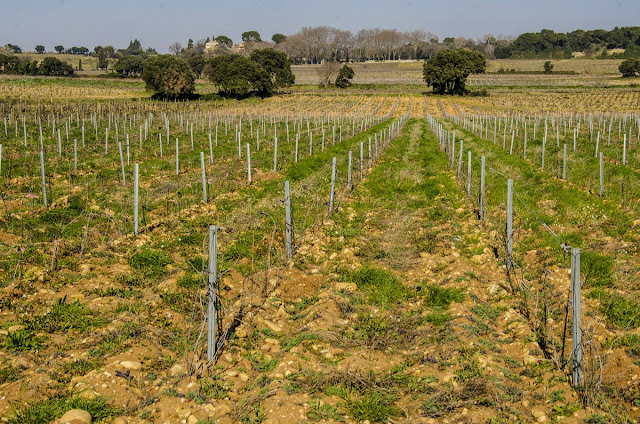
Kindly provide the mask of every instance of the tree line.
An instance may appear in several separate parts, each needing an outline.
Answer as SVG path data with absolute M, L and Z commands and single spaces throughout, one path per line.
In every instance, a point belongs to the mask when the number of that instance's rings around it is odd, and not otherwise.
M 405 32 L 377 28 L 360 30 L 356 33 L 326 26 L 304 27 L 298 32 L 288 37 L 276 47 L 287 53 L 296 64 L 308 63 L 313 64 L 329 61 L 350 61 L 355 62 L 375 60 L 379 61 L 405 59 L 413 60 L 428 59 L 442 50 L 453 48 L 464 48 L 482 53 L 489 58 L 571 58 L 576 51 L 589 56 L 612 57 L 640 57 L 640 27 L 616 27 L 611 31 L 601 29 L 585 31 L 581 29 L 566 33 L 559 33 L 546 29 L 536 33 L 525 33 L 515 37 L 498 37 L 488 34 L 476 40 L 462 37 L 447 37 L 441 40 L 434 34 L 420 30 Z M 620 52 L 610 53 L 615 49 L 620 49 Z
M 520 35 L 511 42 L 495 47 L 494 54 L 496 58 L 571 58 L 575 52 L 580 52 L 591 56 L 612 57 L 640 57 L 640 27 L 616 27 L 610 31 L 599 29 L 586 31 L 581 29 L 566 33 L 557 33 L 551 30 L 544 29 L 536 33 L 525 33 Z M 607 51 L 615 49 L 624 50 L 618 53 L 611 54 Z
M 36 61 L 30 61 L 14 55 L 8 55 L 0 54 L 0 74 L 30 75 L 53 76 L 71 76 L 74 72 L 73 67 L 67 63 L 53 57 L 47 57 L 39 63 Z
M 269 48 L 252 51 L 248 58 L 238 54 L 232 54 L 213 57 L 206 60 L 201 71 L 202 75 L 216 86 L 220 95 L 237 98 L 241 98 L 253 95 L 264 97 L 272 95 L 279 88 L 291 86 L 295 81 L 295 77 L 291 69 L 291 62 L 285 53 Z M 153 91 L 156 98 L 194 98 L 196 75 L 187 60 L 181 57 L 173 55 L 159 55 L 148 58 L 141 63 L 140 74 L 149 89 Z

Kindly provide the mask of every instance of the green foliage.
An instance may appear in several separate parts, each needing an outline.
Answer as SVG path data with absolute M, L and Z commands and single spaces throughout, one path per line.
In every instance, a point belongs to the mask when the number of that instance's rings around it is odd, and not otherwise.
M 304 341 L 310 340 L 313 341 L 319 340 L 319 336 L 317 334 L 304 332 L 306 333 L 301 333 L 293 337 L 287 339 L 281 347 L 282 351 L 287 352 Z
M 279 360 L 276 358 L 269 359 L 257 353 L 247 355 L 248 360 L 252 363 L 254 370 L 261 372 L 268 372 L 273 370 L 278 364 Z
M 81 376 L 85 375 L 89 372 L 97 368 L 99 364 L 97 360 L 76 359 L 70 362 L 66 363 L 62 366 L 62 371 L 69 379 L 74 376 Z
M 459 359 L 460 367 L 454 371 L 454 379 L 458 382 L 465 382 L 474 379 L 479 379 L 483 378 L 483 372 L 479 365 L 478 359 L 474 357 L 464 355 Z
M 338 407 L 325 403 L 321 404 L 319 399 L 313 400 L 310 405 L 310 410 L 306 414 L 307 419 L 314 422 L 321 421 L 344 422 L 344 420 L 338 411 Z
M 479 302 L 471 308 L 471 311 L 478 316 L 486 320 L 486 321 L 493 322 L 498 317 L 499 313 L 498 309 L 488 304 L 483 302 Z
M 295 83 L 295 76 L 291 69 L 291 62 L 286 53 L 270 48 L 251 51 L 250 60 L 251 60 L 259 64 L 271 77 L 271 81 L 276 88 L 281 87 L 288 87 Z
M 360 338 L 366 340 L 370 343 L 374 343 L 384 337 L 389 335 L 389 324 L 384 317 L 375 316 L 372 314 L 363 314 L 358 317 L 358 321 L 354 324 L 354 328 L 359 334 Z
M 97 54 L 98 60 L 98 69 L 107 69 L 108 65 L 106 54 L 103 48 L 100 48 Z
M 399 414 L 401 410 L 395 405 L 396 398 L 390 394 L 378 391 L 368 391 L 358 396 L 347 398 L 345 408 L 349 415 L 358 421 L 381 422 L 386 422 L 391 417 Z
M 89 355 L 96 357 L 113 353 L 118 351 L 128 343 L 133 341 L 142 334 L 142 328 L 138 325 L 132 322 L 128 322 L 121 325 L 118 329 L 103 336 L 95 348 L 89 351 Z
M 634 77 L 638 73 L 640 73 L 640 59 L 627 59 L 620 64 L 618 69 L 621 73 L 623 77 Z
M 478 52 L 464 49 L 449 49 L 440 51 L 430 59 L 426 61 L 423 67 L 423 75 L 428 87 L 432 85 L 434 94 L 441 94 L 464 95 L 466 91 L 465 87 L 466 83 L 466 78 L 473 73 L 484 73 L 486 68 L 486 60 L 485 56 Z
M 450 288 L 445 288 L 435 284 L 427 285 L 427 293 L 425 297 L 425 302 L 429 307 L 441 309 L 447 309 L 452 302 L 462 302 L 465 298 L 464 289 Z
M 336 87 L 341 88 L 346 88 L 351 86 L 351 81 L 355 75 L 354 69 L 345 64 L 339 71 L 335 83 Z
M 224 35 L 219 35 L 221 36 L 215 37 L 215 41 L 216 41 L 220 44 L 230 47 L 234 44 L 233 43 L 232 39 Z
M 186 394 L 187 398 L 199 404 L 203 404 L 210 401 L 212 399 L 221 399 L 227 396 L 233 385 L 234 384 L 221 376 L 214 376 L 209 378 L 202 378 L 198 380 L 198 390 Z
M 241 37 L 243 42 L 260 42 L 262 41 L 260 35 L 257 31 L 247 31 L 242 33 Z
M 202 278 L 199 275 L 191 273 L 187 273 L 178 279 L 177 284 L 179 287 L 186 288 L 197 288 L 204 285 Z
M 117 75 L 122 78 L 134 78 L 138 77 L 142 74 L 144 65 L 144 59 L 139 56 L 124 56 L 117 61 L 114 67 Z
M 406 287 L 392 274 L 384 270 L 366 266 L 363 267 L 350 273 L 346 277 L 356 284 L 360 290 L 368 293 L 370 301 L 375 304 L 386 307 L 392 304 L 399 303 L 408 299 L 410 294 Z
M 7 45 L 6 43 L 6 47 L 12 51 L 14 53 L 21 53 L 22 51 L 22 49 L 17 45 L 13 45 L 15 44 L 8 43 Z
M 8 334 L 5 339 L 5 349 L 13 351 L 30 351 L 39 348 L 42 344 L 42 338 L 37 336 L 33 330 L 27 329 L 21 329 Z
M 35 52 L 39 54 L 44 54 L 45 52 L 45 47 L 42 45 L 37 45 L 35 48 Z
M 286 40 L 287 37 L 283 34 L 279 33 L 275 33 L 272 37 L 272 41 L 276 44 L 279 44 Z
M 544 64 L 544 74 L 551 74 L 554 66 L 550 61 L 546 61 Z
M 15 368 L 11 366 L 7 366 L 9 367 L 0 368 L 0 385 L 16 381 L 20 378 L 21 374 L 21 369 Z
M 617 344 L 629 348 L 629 352 L 636 357 L 640 357 L 640 335 L 636 334 L 630 334 L 624 336 L 619 339 Z
M 47 424 L 55 419 L 60 417 L 66 412 L 71 409 L 83 409 L 90 413 L 94 422 L 101 422 L 120 413 L 120 409 L 109 404 L 105 399 L 100 397 L 91 400 L 78 398 L 74 398 L 67 394 L 64 394 L 41 401 L 35 402 L 28 402 L 20 405 L 15 412 L 13 416 L 8 419 L 8 424 Z
M 614 324 L 622 328 L 635 328 L 640 327 L 640 304 L 636 301 L 623 296 L 616 293 L 608 292 L 602 289 L 594 289 L 588 295 L 588 297 L 600 300 L 600 311 Z
M 430 254 L 434 254 L 436 252 L 438 240 L 437 239 L 437 233 L 429 231 L 425 231 L 422 235 L 416 235 L 414 242 L 419 252 L 425 252 Z
M 89 53 L 89 52 L 88 48 L 82 46 L 78 47 L 79 46 L 74 46 L 70 48 L 65 50 L 65 53 L 69 54 L 80 55 L 85 55 Z
M 147 248 L 143 248 L 142 250 L 131 256 L 128 260 L 129 265 L 134 269 L 141 271 L 144 275 L 154 277 L 163 273 L 165 266 L 171 263 L 171 259 L 160 252 Z
M 585 419 L 585 424 L 609 424 L 610 422 L 609 418 L 604 415 L 600 414 L 594 414 L 589 417 Z
M 232 55 L 220 56 L 210 59 L 203 71 L 205 77 L 218 87 L 220 94 L 228 96 L 241 98 L 253 94 L 257 94 L 261 96 L 270 96 L 273 90 L 273 85 L 269 75 L 266 70 L 257 63 L 251 60 L 236 54 Z
M 435 311 L 426 315 L 424 318 L 424 321 L 433 325 L 437 327 L 441 327 L 451 321 L 452 317 L 449 313 L 439 311 Z
M 63 53 L 64 49 L 65 48 L 61 45 L 58 45 L 54 47 L 54 50 L 58 53 L 60 54 Z
M 125 56 L 129 55 L 140 56 L 145 55 L 145 52 L 139 40 L 137 39 L 130 41 L 129 45 L 126 49 L 122 49 L 118 50 L 118 52 Z
M 69 76 L 73 75 L 73 67 L 67 63 L 53 57 L 46 57 L 40 64 L 38 70 L 38 75 L 51 76 Z
M 587 287 L 610 287 L 612 284 L 614 261 L 611 257 L 602 255 L 589 251 L 583 251 L 580 258 L 581 264 L 581 271 L 585 278 L 584 285 Z
M 193 72 L 197 77 L 201 76 L 201 75 L 206 63 L 204 57 L 204 55 L 200 54 L 195 54 L 188 56 L 187 61 Z
M 70 303 L 66 303 L 66 297 L 62 297 L 47 313 L 35 318 L 28 323 L 27 327 L 35 331 L 44 331 L 49 333 L 65 331 L 72 329 L 76 329 L 80 331 L 86 330 L 97 323 L 90 318 L 90 310 L 77 300 Z
M 148 59 L 144 64 L 144 68 L 142 74 L 142 78 L 149 89 L 154 91 L 156 96 L 166 98 L 176 98 L 187 97 L 193 94 L 195 89 L 195 76 L 187 62 L 183 59 L 170 55 L 159 55 Z

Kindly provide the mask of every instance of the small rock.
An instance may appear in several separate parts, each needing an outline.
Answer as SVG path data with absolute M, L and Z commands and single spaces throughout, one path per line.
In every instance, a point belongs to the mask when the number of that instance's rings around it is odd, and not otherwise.
M 184 374 L 184 368 L 183 366 L 178 364 L 174 364 L 171 368 L 170 370 L 170 374 L 173 376 L 179 376 L 183 374 Z
M 190 415 L 187 419 L 187 424 L 197 424 L 199 421 L 199 419 L 194 415 Z
M 215 407 L 215 411 L 216 415 L 224 415 L 230 413 L 232 410 L 231 406 L 225 403 L 218 403 Z
M 534 417 L 538 423 L 544 423 L 547 419 L 545 412 L 542 408 L 538 407 L 531 408 L 531 412 Z
M 78 409 L 74 409 L 68 411 L 61 417 L 60 422 L 64 424 L 91 424 L 92 420 L 91 414 L 84 410 Z
M 336 283 L 335 284 L 335 290 L 338 291 L 343 291 L 351 293 L 355 292 L 357 289 L 357 285 L 356 283 L 348 282 L 338 282 Z
M 90 389 L 86 389 L 88 390 L 84 390 L 78 394 L 78 397 L 81 398 L 89 400 L 95 400 L 97 397 L 96 393 L 92 390 Z
M 9 334 L 10 333 L 11 333 L 24 329 L 24 325 L 15 325 L 11 326 L 7 329 Z
M 245 373 L 241 373 L 240 372 L 239 377 L 243 382 L 247 382 L 249 380 L 249 376 Z
M 272 331 L 276 333 L 278 333 L 282 332 L 282 328 L 278 325 L 268 320 L 264 320 L 264 324 Z
M 135 361 L 130 361 L 126 360 L 128 361 L 121 361 L 120 364 L 123 367 L 130 370 L 136 371 L 141 369 L 143 365 L 139 362 Z
M 112 422 L 112 424 L 127 424 L 124 418 L 118 417 L 119 418 L 115 418 Z
M 272 346 L 272 345 L 268 343 L 264 343 L 260 348 L 261 351 L 268 352 L 271 350 Z

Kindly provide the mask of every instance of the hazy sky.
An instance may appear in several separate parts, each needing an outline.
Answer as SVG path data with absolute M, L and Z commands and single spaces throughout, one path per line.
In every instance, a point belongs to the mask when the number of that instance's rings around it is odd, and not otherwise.
M 153 47 L 164 53 L 172 42 L 178 41 L 184 45 L 190 37 L 195 41 L 214 35 L 226 35 L 239 42 L 241 33 L 248 30 L 256 30 L 268 41 L 274 33 L 292 34 L 304 26 L 329 26 L 356 31 L 363 28 L 378 28 L 405 30 L 420 29 L 437 34 L 441 39 L 448 36 L 462 36 L 476 39 L 486 34 L 503 35 L 517 35 L 524 32 L 534 32 L 545 28 L 563 32 L 579 29 L 611 29 L 616 26 L 640 25 L 640 0 L 340 0 L 267 0 L 217 0 L 0 0 L 0 45 L 17 44 L 25 51 L 32 51 L 37 44 L 43 44 L 49 52 L 60 43 L 66 48 L 73 46 L 84 46 L 92 50 L 94 46 L 110 44 L 117 48 L 126 48 L 130 39 L 139 39 L 144 47 Z

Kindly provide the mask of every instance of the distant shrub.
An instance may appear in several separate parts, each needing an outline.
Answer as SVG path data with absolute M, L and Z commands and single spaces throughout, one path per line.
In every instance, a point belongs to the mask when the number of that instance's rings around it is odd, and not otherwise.
M 195 88 L 195 76 L 188 63 L 183 59 L 170 55 L 159 55 L 148 59 L 144 64 L 142 74 L 142 78 L 145 82 L 148 89 L 154 91 L 154 96 L 164 98 L 180 98 L 189 97 L 193 95 Z
M 71 65 L 56 58 L 52 57 L 46 57 L 40 64 L 38 70 L 38 74 L 46 76 L 70 76 L 74 74 L 73 68 Z
M 622 74 L 623 77 L 632 77 L 639 73 L 640 73 L 640 59 L 627 59 L 620 64 L 618 69 Z

